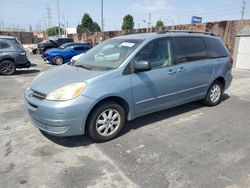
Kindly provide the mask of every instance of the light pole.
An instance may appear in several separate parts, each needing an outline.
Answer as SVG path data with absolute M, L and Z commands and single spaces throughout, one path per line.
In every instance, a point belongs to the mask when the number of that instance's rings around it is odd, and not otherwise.
M 59 38 L 61 36 L 60 27 L 60 0 L 57 0 L 58 14 L 58 32 Z
M 104 21 L 103 8 L 103 0 L 101 0 L 101 30 L 103 33 L 104 29 Z

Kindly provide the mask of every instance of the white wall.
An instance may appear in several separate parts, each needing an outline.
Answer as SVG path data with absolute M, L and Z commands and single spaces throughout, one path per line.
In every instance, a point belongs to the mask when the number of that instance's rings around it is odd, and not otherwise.
M 238 49 L 236 51 L 235 67 L 241 69 L 249 69 L 250 71 L 250 36 L 242 36 L 244 37 L 240 37 L 238 43 L 238 48 L 237 48 L 237 44 L 235 47 Z

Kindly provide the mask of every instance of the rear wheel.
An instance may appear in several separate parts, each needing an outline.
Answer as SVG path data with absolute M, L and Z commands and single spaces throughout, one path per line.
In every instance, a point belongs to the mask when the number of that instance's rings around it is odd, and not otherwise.
M 218 81 L 215 81 L 210 87 L 207 93 L 206 97 L 203 101 L 204 104 L 208 106 L 214 106 L 218 105 L 221 101 L 221 97 L 223 92 L 222 84 Z
M 91 138 L 98 142 L 102 142 L 110 140 L 116 137 L 122 129 L 125 123 L 125 112 L 123 108 L 118 104 L 113 102 L 107 102 L 105 103 L 104 103 L 99 106 L 91 113 L 88 125 L 88 133 Z
M 13 75 L 16 71 L 16 67 L 15 63 L 9 60 L 5 60 L 1 62 L 0 65 L 0 74 L 7 75 Z
M 59 65 L 63 64 L 64 61 L 62 57 L 60 56 L 56 56 L 56 58 L 55 56 L 53 60 L 54 64 Z

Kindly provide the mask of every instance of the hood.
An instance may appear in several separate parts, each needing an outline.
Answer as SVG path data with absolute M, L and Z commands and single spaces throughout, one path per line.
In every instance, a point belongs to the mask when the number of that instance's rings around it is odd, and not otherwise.
M 105 73 L 102 71 L 96 71 L 88 70 L 83 68 L 71 66 L 72 65 L 67 65 L 65 64 L 40 74 L 34 79 L 31 85 L 31 89 L 47 95 L 55 90 L 72 83 L 83 82 L 100 74 Z

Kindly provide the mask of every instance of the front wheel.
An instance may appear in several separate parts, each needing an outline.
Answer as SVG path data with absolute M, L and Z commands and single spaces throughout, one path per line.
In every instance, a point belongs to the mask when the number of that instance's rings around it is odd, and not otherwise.
M 118 104 L 113 102 L 107 102 L 105 103 L 104 103 L 99 106 L 91 113 L 88 125 L 88 133 L 91 138 L 98 142 L 103 142 L 108 141 L 116 137 L 122 129 L 125 123 L 125 112 L 123 108 Z
M 55 65 L 62 65 L 64 61 L 62 57 L 58 56 L 54 57 L 53 61 Z
M 203 101 L 204 104 L 208 106 L 214 106 L 218 105 L 221 101 L 221 97 L 223 92 L 222 84 L 218 81 L 214 81 L 216 82 L 213 82 L 208 91 L 206 97 Z

